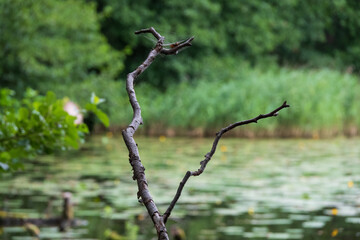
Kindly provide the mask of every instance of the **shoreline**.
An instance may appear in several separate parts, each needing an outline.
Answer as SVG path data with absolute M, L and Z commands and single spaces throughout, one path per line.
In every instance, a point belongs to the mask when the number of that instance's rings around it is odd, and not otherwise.
M 316 139 L 325 139 L 339 137 L 346 137 L 351 138 L 360 136 L 360 129 L 355 126 L 349 126 L 348 128 L 340 130 L 336 129 L 305 130 L 300 128 L 286 127 L 271 129 L 255 129 L 251 127 L 235 129 L 225 134 L 223 137 L 231 137 L 252 139 L 255 138 L 293 138 Z M 138 129 L 137 134 L 142 136 L 155 137 L 165 136 L 166 137 L 180 137 L 203 138 L 215 137 L 215 134 L 222 128 L 193 128 L 157 127 L 153 126 L 147 127 L 143 126 Z M 122 130 L 126 128 L 126 126 L 118 126 L 114 125 L 106 128 L 98 123 L 91 132 L 96 135 L 110 132 L 115 135 L 121 135 Z

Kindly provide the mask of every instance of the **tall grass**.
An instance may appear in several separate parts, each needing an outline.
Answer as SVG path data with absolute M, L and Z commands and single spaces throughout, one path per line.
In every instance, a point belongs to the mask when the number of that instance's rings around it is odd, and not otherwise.
M 246 64 L 240 64 L 233 59 L 206 59 L 194 67 L 199 70 L 192 79 L 169 87 L 166 92 L 162 92 L 149 85 L 144 81 L 135 88 L 142 110 L 145 131 L 161 134 L 170 129 L 182 134 L 190 129 L 201 129 L 200 134 L 213 133 L 218 129 L 230 123 L 254 117 L 261 113 L 267 113 L 280 105 L 286 99 L 292 108 L 282 110 L 277 119 L 268 119 L 256 124 L 247 126 L 238 132 L 242 135 L 245 131 L 255 134 L 290 136 L 313 136 L 322 135 L 327 136 L 346 133 L 354 134 L 360 127 L 360 80 L 356 76 L 329 69 L 300 69 L 280 68 L 274 65 L 252 67 Z M 124 126 L 128 124 L 132 116 L 132 111 L 126 94 L 124 81 L 115 82 L 111 81 L 105 83 L 94 80 L 90 80 L 71 87 L 63 89 L 64 94 L 76 99 L 86 99 L 90 98 L 89 89 L 95 91 L 97 95 L 107 99 L 107 103 L 103 105 L 110 116 L 112 126 Z
M 277 119 L 269 119 L 257 125 L 253 125 L 246 128 L 259 133 L 267 131 L 268 135 L 277 135 L 276 131 L 281 131 L 281 135 L 315 136 L 320 134 L 326 136 L 347 132 L 360 127 L 360 80 L 355 76 L 327 69 L 314 70 L 304 69 L 292 69 L 273 67 L 268 68 L 260 67 L 250 67 L 246 65 L 236 66 L 224 62 L 213 66 L 213 74 L 203 74 L 194 82 L 185 82 L 171 87 L 164 93 L 151 91 L 147 86 L 139 86 L 138 95 L 142 104 L 144 119 L 148 125 L 181 129 L 192 128 L 202 128 L 206 131 L 225 126 L 230 123 L 254 117 L 261 113 L 266 113 L 277 107 L 285 100 L 291 105 L 290 109 L 283 110 Z

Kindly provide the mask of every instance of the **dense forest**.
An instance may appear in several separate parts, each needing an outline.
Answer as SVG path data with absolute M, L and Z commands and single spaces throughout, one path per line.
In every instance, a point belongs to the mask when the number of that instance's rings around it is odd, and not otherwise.
M 124 0 L 0 0 L 0 87 L 14 89 L 20 99 L 29 86 L 43 95 L 49 90 L 54 91 L 57 96 L 66 96 L 81 105 L 87 103 L 92 92 L 107 100 L 101 107 L 109 115 L 111 127 L 124 126 L 132 116 L 124 86 L 125 75 L 140 64 L 148 52 L 155 44 L 152 37 L 134 35 L 135 30 L 153 26 L 165 37 L 165 41 L 169 43 L 195 36 L 193 46 L 175 57 L 164 56 L 142 75 L 137 84 L 138 97 L 143 107 L 143 114 L 146 127 L 143 131 L 149 134 L 189 134 L 202 135 L 213 134 L 214 130 L 230 122 L 247 118 L 273 108 L 286 99 L 293 107 L 276 121 L 271 121 L 236 134 L 251 136 L 331 136 L 339 134 L 356 135 L 360 125 L 360 84 L 359 80 L 360 64 L 360 2 L 356 0 L 285 0 L 281 1 L 271 0 L 233 1 L 215 0 L 128 1 Z

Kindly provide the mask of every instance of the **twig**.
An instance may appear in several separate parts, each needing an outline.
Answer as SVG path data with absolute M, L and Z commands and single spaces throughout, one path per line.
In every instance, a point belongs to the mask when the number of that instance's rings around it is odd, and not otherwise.
M 270 112 L 266 114 L 261 114 L 256 117 L 255 118 L 243 121 L 237 122 L 226 127 L 222 129 L 217 133 L 212 146 L 211 151 L 206 154 L 204 160 L 200 162 L 200 167 L 198 170 L 194 171 L 187 171 L 183 179 L 180 183 L 176 193 L 173 200 L 172 201 L 163 216 L 164 222 L 166 223 L 168 218 L 170 215 L 179 198 L 186 183 L 191 176 L 198 176 L 203 173 L 209 161 L 210 161 L 216 150 L 217 145 L 219 141 L 223 134 L 239 126 L 244 125 L 251 123 L 257 123 L 258 120 L 271 117 L 277 116 L 279 111 L 284 108 L 291 107 L 287 104 L 286 100 L 281 106 Z
M 200 162 L 200 168 L 195 171 L 187 171 L 183 179 L 180 183 L 175 196 L 165 213 L 161 215 L 150 193 L 145 175 L 145 169 L 141 162 L 138 147 L 133 137 L 134 134 L 138 128 L 143 122 L 141 115 L 141 109 L 136 97 L 134 87 L 134 81 L 142 72 L 146 70 L 149 66 L 159 54 L 170 55 L 176 55 L 181 49 L 191 45 L 194 37 L 190 37 L 189 39 L 172 44 L 171 48 L 165 48 L 164 41 L 165 38 L 158 33 L 153 27 L 147 29 L 143 29 L 135 32 L 137 34 L 151 33 L 158 41 L 155 47 L 149 54 L 145 61 L 134 71 L 127 75 L 127 80 L 126 87 L 131 105 L 133 109 L 133 119 L 127 128 L 122 132 L 125 143 L 129 151 L 129 160 L 133 170 L 133 179 L 137 181 L 138 187 L 138 194 L 139 201 L 145 205 L 157 231 L 158 239 L 165 240 L 169 239 L 165 224 L 179 198 L 186 183 L 191 176 L 197 176 L 202 174 L 215 152 L 218 143 L 223 134 L 239 126 L 251 123 L 257 123 L 258 120 L 265 118 L 276 116 L 281 109 L 289 107 L 289 106 L 285 101 L 281 106 L 269 113 L 264 115 L 260 115 L 252 119 L 234 123 L 225 128 L 222 129 L 216 134 L 211 151 L 206 154 L 204 160 Z
M 135 30 L 135 34 L 150 33 L 152 33 L 156 39 L 157 38 L 159 40 L 163 37 L 152 27 L 151 27 L 147 29 L 143 29 L 136 31 Z
M 181 43 L 180 43 L 173 47 L 169 49 L 165 48 L 162 49 L 161 53 L 167 55 L 175 54 L 176 55 L 180 49 L 188 46 L 192 46 L 192 44 L 191 43 L 194 38 L 195 37 L 192 37 L 188 39 Z
M 141 109 L 136 97 L 134 87 L 134 82 L 137 77 L 149 67 L 149 66 L 160 53 L 168 55 L 177 54 L 180 49 L 187 46 L 191 46 L 191 42 L 195 37 L 190 38 L 172 49 L 164 49 L 164 37 L 159 34 L 153 27 L 147 29 L 143 29 L 135 32 L 135 34 L 151 33 L 158 41 L 155 47 L 149 54 L 145 61 L 134 71 L 128 74 L 127 77 L 126 87 L 131 105 L 133 109 L 133 118 L 130 124 L 126 129 L 122 131 L 123 138 L 129 151 L 129 160 L 133 170 L 133 179 L 137 181 L 138 189 L 138 198 L 145 206 L 154 224 L 158 235 L 158 239 L 165 240 L 169 240 L 163 217 L 160 213 L 150 193 L 145 175 L 145 169 L 141 162 L 138 147 L 133 137 L 134 134 L 139 126 L 143 121 L 141 115 Z

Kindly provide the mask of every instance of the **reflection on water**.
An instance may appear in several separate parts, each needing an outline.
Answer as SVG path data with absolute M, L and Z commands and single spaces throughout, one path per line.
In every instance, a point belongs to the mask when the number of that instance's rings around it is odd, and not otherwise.
M 360 158 L 359 139 L 314 140 L 258 140 L 222 139 L 218 149 L 203 175 L 191 178 L 169 220 L 169 229 L 176 227 L 184 229 L 188 239 L 331 239 L 360 239 Z M 75 199 L 75 216 L 87 220 L 89 224 L 71 230 L 66 233 L 59 233 L 56 228 L 41 228 L 41 239 L 115 239 L 120 235 L 127 236 L 127 239 L 152 239 L 154 235 L 153 227 L 144 207 L 139 204 L 136 198 L 136 184 L 132 179 L 132 174 L 123 141 L 119 138 L 94 137 L 81 151 L 55 157 L 43 157 L 36 161 L 28 164 L 25 172 L 6 177 L 0 183 L 0 207 L 6 211 L 25 214 L 29 217 L 43 217 L 50 214 L 54 216 L 59 215 L 61 210 L 60 192 L 71 191 Z M 161 211 L 164 211 L 171 200 L 179 183 L 187 170 L 197 170 L 203 155 L 210 150 L 212 139 L 172 139 L 163 138 L 137 138 L 141 156 L 146 172 L 151 192 Z M 0 239 L 29 239 L 28 233 L 21 227 L 5 228 L 0 230 Z

